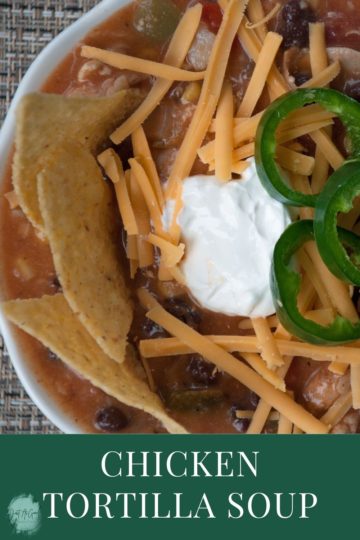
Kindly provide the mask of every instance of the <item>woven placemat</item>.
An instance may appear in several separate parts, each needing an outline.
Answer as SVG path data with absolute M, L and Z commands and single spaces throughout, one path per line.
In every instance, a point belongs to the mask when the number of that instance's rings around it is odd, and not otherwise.
M 18 85 L 29 66 L 41 50 L 45 46 L 61 31 L 98 3 L 96 0 L 62 1 L 51 0 L 45 1 L 0 1 L 0 125 L 1 125 Z M 0 335 L 0 433 L 58 433 L 57 428 L 39 411 L 26 394 L 10 362 L 8 354 Z

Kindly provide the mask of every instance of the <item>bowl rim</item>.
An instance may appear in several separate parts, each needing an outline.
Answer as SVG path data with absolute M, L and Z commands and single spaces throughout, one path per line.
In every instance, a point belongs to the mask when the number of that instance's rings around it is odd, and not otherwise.
M 0 132 L 0 156 L 4 156 L 0 163 L 0 180 L 3 184 L 14 141 L 15 131 L 15 115 L 17 105 L 23 96 L 39 89 L 53 71 L 78 42 L 83 37 L 92 29 L 100 24 L 121 8 L 128 4 L 132 0 L 102 0 L 89 11 L 55 37 L 40 53 L 32 63 L 19 85 L 13 98 Z M 0 330 L 12 364 L 21 383 L 32 401 L 41 411 L 58 429 L 67 434 L 79 434 L 84 432 L 70 415 L 64 411 L 52 394 L 36 378 L 35 374 L 26 358 L 26 354 L 17 336 L 17 329 L 6 318 L 0 306 Z M 0 295 L 3 297 L 3 290 Z

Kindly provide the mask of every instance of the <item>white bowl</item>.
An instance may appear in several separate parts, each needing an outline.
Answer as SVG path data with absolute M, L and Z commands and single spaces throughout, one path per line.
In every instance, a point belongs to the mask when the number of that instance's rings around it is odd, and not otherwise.
M 15 112 L 17 104 L 24 95 L 39 89 L 54 69 L 79 40 L 92 29 L 122 7 L 129 3 L 129 0 L 102 0 L 99 4 L 56 37 L 51 43 L 46 46 L 33 63 L 22 80 L 15 95 L 0 133 L 0 179 L 4 180 L 4 175 L 8 157 L 13 146 L 15 127 Z M 55 400 L 36 379 L 16 338 L 16 334 L 0 309 L 0 329 L 17 374 L 30 398 L 49 419 L 61 430 L 66 433 L 79 433 L 79 426 L 66 414 L 61 409 Z

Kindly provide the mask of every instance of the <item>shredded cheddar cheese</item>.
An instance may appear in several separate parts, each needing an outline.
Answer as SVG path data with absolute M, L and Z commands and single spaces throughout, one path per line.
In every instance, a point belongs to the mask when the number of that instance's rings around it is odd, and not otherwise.
M 332 125 L 333 121 L 331 117 L 311 123 L 302 124 L 289 128 L 287 123 L 286 129 L 282 129 L 277 132 L 277 141 L 279 145 L 287 143 L 292 140 L 302 136 L 311 134 L 312 136 L 318 129 Z M 255 142 L 250 142 L 235 149 L 232 154 L 232 159 L 236 164 L 236 162 L 254 155 L 255 151 Z M 201 160 L 205 163 L 211 163 L 215 157 L 215 145 L 213 141 L 211 141 L 198 149 L 198 154 Z M 304 156 L 300 159 L 310 158 L 311 161 L 306 160 L 307 168 L 312 168 L 314 164 L 314 159 L 309 156 Z M 254 138 L 255 135 L 247 137 L 246 127 L 244 125 L 242 137 L 250 138 Z M 248 120 L 254 127 L 254 122 L 252 118 Z M 239 139 L 235 139 L 235 145 L 238 146 Z M 257 123 L 260 119 L 260 116 L 256 121 Z M 295 164 L 290 166 L 294 168 Z
M 233 133 L 233 95 L 231 83 L 227 81 L 224 84 L 222 93 L 220 97 L 216 118 L 215 149 L 214 153 L 215 161 L 215 173 L 218 179 L 223 181 L 227 181 L 231 179 L 232 167 Z
M 124 69 L 134 71 L 172 81 L 195 81 L 204 78 L 204 72 L 189 71 L 168 65 L 165 63 L 161 63 L 134 57 L 121 53 L 84 45 L 81 49 L 81 56 L 90 59 L 95 59 L 118 69 Z
M 251 410 L 237 410 L 235 414 L 236 418 L 241 419 L 251 419 L 254 417 L 255 411 Z M 276 411 L 274 411 L 269 414 L 268 419 L 270 421 L 278 421 L 280 417 L 279 413 Z
M 310 79 L 300 86 L 300 88 L 312 88 L 325 87 L 331 83 L 339 74 L 341 70 L 340 62 L 336 61 L 331 64 L 320 73 L 318 75 L 314 76 Z
M 253 415 L 249 426 L 246 434 L 260 434 L 263 430 L 266 423 L 271 414 L 271 407 L 265 400 L 261 400 L 258 405 Z
M 315 161 L 312 156 L 308 156 L 286 147 L 278 145 L 277 150 L 277 158 L 282 167 L 287 170 L 301 175 L 307 176 L 311 175 L 314 169 Z
M 330 325 L 334 320 L 336 314 L 334 309 L 332 308 L 324 308 L 320 309 L 309 311 L 304 314 L 305 318 L 307 318 L 319 324 L 326 326 L 326 325 Z
M 254 71 L 249 83 L 243 99 L 237 111 L 237 116 L 250 117 L 253 113 L 256 105 L 263 91 L 269 74 L 280 46 L 283 38 L 279 34 L 272 32 L 267 32 L 264 43 L 257 60 Z
M 260 355 L 252 353 L 243 353 L 241 355 L 244 359 L 255 371 L 276 388 L 282 390 L 280 391 L 285 391 L 285 385 L 284 380 L 279 377 L 276 372 L 269 368 L 266 363 Z
M 245 318 L 241 321 L 240 321 L 238 325 L 239 329 L 244 330 L 253 330 L 253 328 L 252 319 L 248 318 Z M 278 320 L 277 315 L 273 315 L 267 318 L 267 322 L 269 326 L 269 328 L 274 328 L 278 325 Z
M 138 228 L 139 233 L 137 237 L 138 263 L 140 268 L 151 266 L 154 262 L 153 246 L 147 242 L 146 238 L 151 229 L 150 222 L 150 215 L 145 200 L 136 180 L 130 169 L 124 173 L 129 178 L 130 190 L 130 195 Z
M 277 433 L 283 435 L 287 435 L 292 433 L 293 429 L 293 425 L 292 423 L 285 415 L 281 414 L 279 420 Z
M 328 67 L 328 59 L 325 36 L 325 27 L 324 23 L 311 23 L 309 26 L 309 47 L 311 68 L 313 76 L 317 76 Z M 320 146 L 317 144 L 315 155 L 315 164 L 311 182 L 313 193 L 319 193 L 327 180 L 329 173 L 329 163 L 327 158 L 323 153 Z M 332 131 L 331 127 L 327 127 L 327 134 L 331 137 Z
M 330 407 L 327 411 L 322 417 L 321 420 L 324 424 L 334 427 L 345 415 L 350 409 L 352 405 L 352 395 L 351 391 L 347 392 L 347 393 L 340 395 L 334 403 Z
M 278 129 L 278 132 L 319 121 L 332 119 L 336 116 L 335 114 L 325 110 L 317 104 L 313 104 L 299 110 L 293 112 L 284 120 L 283 120 Z M 265 111 L 263 110 L 249 118 L 233 117 L 234 141 L 236 144 L 240 144 L 246 140 L 255 138 L 257 127 Z M 215 132 L 215 119 L 210 126 L 209 132 Z M 245 134 L 243 133 L 245 129 Z
M 296 173 L 292 173 L 290 176 L 291 183 L 294 188 L 295 189 L 306 194 L 313 194 L 312 189 L 310 184 L 308 175 L 304 175 Z M 299 210 L 299 214 L 302 219 L 314 219 L 314 209 L 310 207 L 301 207 Z
M 263 399 L 261 399 L 255 412 L 247 432 L 249 434 L 261 433 L 265 425 L 271 410 L 271 406 Z M 299 294 L 298 303 L 299 309 L 301 313 L 308 311 L 312 303 L 314 290 L 312 283 L 306 274 L 303 279 L 303 286 Z M 285 378 L 291 366 L 293 357 L 291 356 L 284 356 L 284 364 L 275 371 L 281 380 Z M 280 324 L 278 324 L 275 334 L 275 338 L 282 338 L 286 339 L 290 337 Z M 293 433 L 304 432 L 298 427 L 300 426 L 294 424 Z
M 141 305 L 147 310 L 150 310 L 159 305 L 155 298 L 153 296 L 147 289 L 143 288 L 139 288 L 137 291 L 137 295 Z
M 345 365 L 350 364 L 359 365 L 360 361 L 359 348 L 348 346 L 321 346 L 285 339 L 276 339 L 276 344 L 282 356 L 298 356 L 315 360 L 321 362 L 337 361 Z M 191 353 L 191 348 L 184 345 L 178 340 L 173 338 L 162 338 L 154 340 L 142 340 L 140 343 L 140 350 L 143 355 L 147 357 L 166 356 L 173 356 Z M 229 352 L 250 353 L 261 353 L 262 347 L 257 338 L 253 336 L 205 336 L 211 341 L 220 346 Z
M 330 119 L 326 120 L 322 120 L 304 125 L 301 125 L 295 128 L 290 128 L 285 130 L 281 130 L 277 135 L 277 140 L 278 144 L 282 144 L 294 139 L 301 137 L 305 135 L 313 135 L 313 133 L 322 128 L 333 124 L 333 121 Z
M 150 216 L 153 221 L 155 230 L 157 234 L 164 235 L 161 216 L 161 210 L 159 204 L 152 186 L 150 181 L 144 169 L 140 163 L 136 159 L 132 158 L 128 161 L 133 174 L 136 180 L 146 202 Z
M 171 40 L 167 51 L 164 57 L 164 62 L 169 65 L 180 68 L 183 63 L 194 38 L 200 22 L 203 7 L 199 4 L 196 5 L 186 10 Z M 119 144 L 146 120 L 146 119 L 157 106 L 170 88 L 173 81 L 158 79 L 155 82 L 151 90 L 137 110 L 118 128 L 111 134 L 111 139 L 115 144 Z
M 258 404 L 258 406 L 254 413 L 254 415 L 247 431 L 248 434 L 258 434 L 262 432 L 269 416 L 271 411 L 271 405 L 266 402 L 265 399 L 261 399 Z M 277 374 L 280 378 L 285 379 L 287 373 L 291 365 L 292 358 L 285 358 L 285 364 L 277 370 Z
M 185 245 L 181 243 L 176 246 L 170 242 L 162 238 L 151 233 L 148 237 L 148 241 L 152 244 L 160 249 L 162 256 L 162 260 L 166 268 L 170 268 L 176 266 L 180 261 L 184 255 Z
M 323 307 L 328 308 L 334 307 L 333 306 L 330 295 L 323 282 L 319 273 L 312 260 L 307 253 L 303 247 L 298 253 L 298 260 L 301 266 L 307 274 L 310 277 L 323 306 Z
M 134 156 L 142 165 L 147 175 L 150 180 L 160 208 L 162 208 L 164 204 L 164 199 L 162 187 L 156 167 L 152 157 L 148 142 L 144 130 L 142 126 L 139 126 L 131 135 Z
M 355 366 L 351 365 L 350 370 L 350 380 L 352 395 L 352 405 L 354 409 L 360 409 L 360 366 Z
M 111 149 L 106 150 L 97 157 L 98 161 L 103 168 L 106 174 L 111 180 L 113 182 L 119 208 L 126 232 L 130 235 L 134 235 L 138 234 L 138 228 L 128 191 L 124 171 L 119 156 Z
M 341 281 L 331 273 L 323 262 L 321 258 L 314 242 L 308 242 L 305 247 L 305 249 L 321 277 L 323 283 L 328 292 L 328 295 L 331 299 L 334 306 L 340 314 L 351 321 L 356 322 L 358 319 L 358 315 L 349 295 L 349 291 L 345 283 Z
M 241 44 L 252 60 L 256 63 L 260 54 L 262 43 L 255 31 L 249 30 L 246 26 L 248 22 L 244 17 L 243 23 L 239 26 L 238 34 Z M 268 81 L 268 88 L 272 99 L 275 99 L 280 96 L 289 91 L 289 86 L 279 71 L 277 66 L 273 65 L 269 72 Z M 226 0 L 219 0 L 219 4 L 224 4 Z
M 325 27 L 324 23 L 314 23 L 309 25 L 309 46 L 311 69 L 314 77 L 319 76 L 328 66 L 328 59 L 325 36 Z M 328 177 L 329 171 L 329 162 L 328 157 L 326 154 L 326 147 L 320 135 L 317 135 L 318 139 L 315 156 L 315 165 L 312 178 L 312 188 L 314 193 L 320 192 Z M 329 126 L 325 131 L 331 140 L 332 130 Z M 340 162 L 339 156 L 335 151 L 335 161 Z M 334 148 L 332 145 L 330 152 L 330 156 L 334 156 Z M 316 143 L 316 138 L 314 139 Z
M 265 41 L 267 34 L 266 22 L 271 19 L 272 15 L 271 12 L 266 16 L 263 8 L 261 0 L 250 0 L 247 10 L 247 13 L 251 21 L 246 23 L 245 25 L 247 29 L 256 30 L 256 33 L 261 41 Z
M 282 358 L 273 335 L 268 324 L 267 320 L 263 318 L 253 318 L 252 321 L 253 327 L 261 348 L 261 355 L 270 369 L 272 369 L 275 367 L 280 367 L 284 362 Z
M 274 7 L 265 15 L 263 11 L 261 2 L 258 0 L 253 0 L 249 5 L 248 11 L 250 19 L 254 22 L 251 23 L 247 22 L 245 27 L 250 30 L 256 30 L 259 36 L 262 41 L 266 38 L 266 34 L 267 30 L 265 25 L 269 21 L 274 17 L 275 17 L 282 7 L 280 3 L 276 3 Z
M 174 210 L 170 227 L 168 232 L 174 244 L 178 244 L 180 238 L 181 232 L 180 227 L 178 223 L 178 216 L 183 206 L 182 193 L 182 184 L 179 180 L 175 185 L 173 193 L 174 206 Z
M 328 58 L 326 46 L 325 31 L 325 23 L 309 23 L 309 48 L 311 69 L 313 76 L 319 75 L 322 71 L 328 67 Z
M 165 263 L 164 259 L 162 257 L 159 262 L 158 275 L 158 279 L 163 282 L 166 281 L 171 281 L 172 279 L 172 274 L 170 273 L 170 269 Z
M 344 158 L 331 139 L 328 133 L 324 131 L 317 131 L 310 134 L 311 137 L 317 145 L 319 149 L 329 162 L 331 166 L 334 170 L 338 169 L 344 162 Z
M 197 107 L 191 121 L 175 160 L 169 179 L 167 192 L 170 197 L 173 192 L 177 181 L 181 181 L 188 176 L 196 157 L 197 151 L 203 141 L 212 119 L 220 96 L 227 64 L 234 38 L 244 15 L 244 11 L 249 0 L 230 0 L 227 4 L 223 16 L 222 22 L 216 37 L 210 57 Z
M 138 260 L 138 252 L 137 239 L 137 235 L 128 235 L 127 240 L 126 252 L 128 258 L 134 260 Z
M 248 388 L 264 399 L 273 407 L 295 424 L 308 433 L 326 433 L 328 428 L 297 403 L 292 400 L 287 394 L 280 391 L 275 388 L 251 369 L 206 337 L 202 335 L 165 311 L 162 307 L 158 305 L 149 311 L 147 315 L 150 319 L 164 328 L 171 334 L 176 336 L 180 341 L 188 346 L 194 351 L 213 363 L 221 370 L 226 372 L 233 377 L 238 380 Z
M 351 300 L 347 286 L 330 272 L 322 260 L 319 254 L 316 246 L 314 242 L 308 242 L 305 248 L 320 275 L 334 306 L 340 314 L 351 321 L 356 322 L 358 319 L 358 315 L 354 306 Z M 330 365 L 329 369 L 334 372 L 340 374 L 344 374 L 347 368 L 346 363 L 342 365 L 338 359 L 334 359 L 333 363 Z
M 173 266 L 175 267 L 170 267 L 168 270 L 174 280 L 177 281 L 180 285 L 185 286 L 186 286 L 186 282 L 185 278 L 183 274 L 178 266 Z

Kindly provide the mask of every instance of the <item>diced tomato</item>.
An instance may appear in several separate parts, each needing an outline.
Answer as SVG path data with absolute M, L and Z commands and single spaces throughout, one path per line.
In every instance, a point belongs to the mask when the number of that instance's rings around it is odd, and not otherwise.
M 211 2 L 204 0 L 200 0 L 203 5 L 202 17 L 202 21 L 208 26 L 209 30 L 215 33 L 218 31 L 222 21 L 222 12 L 217 2 Z

